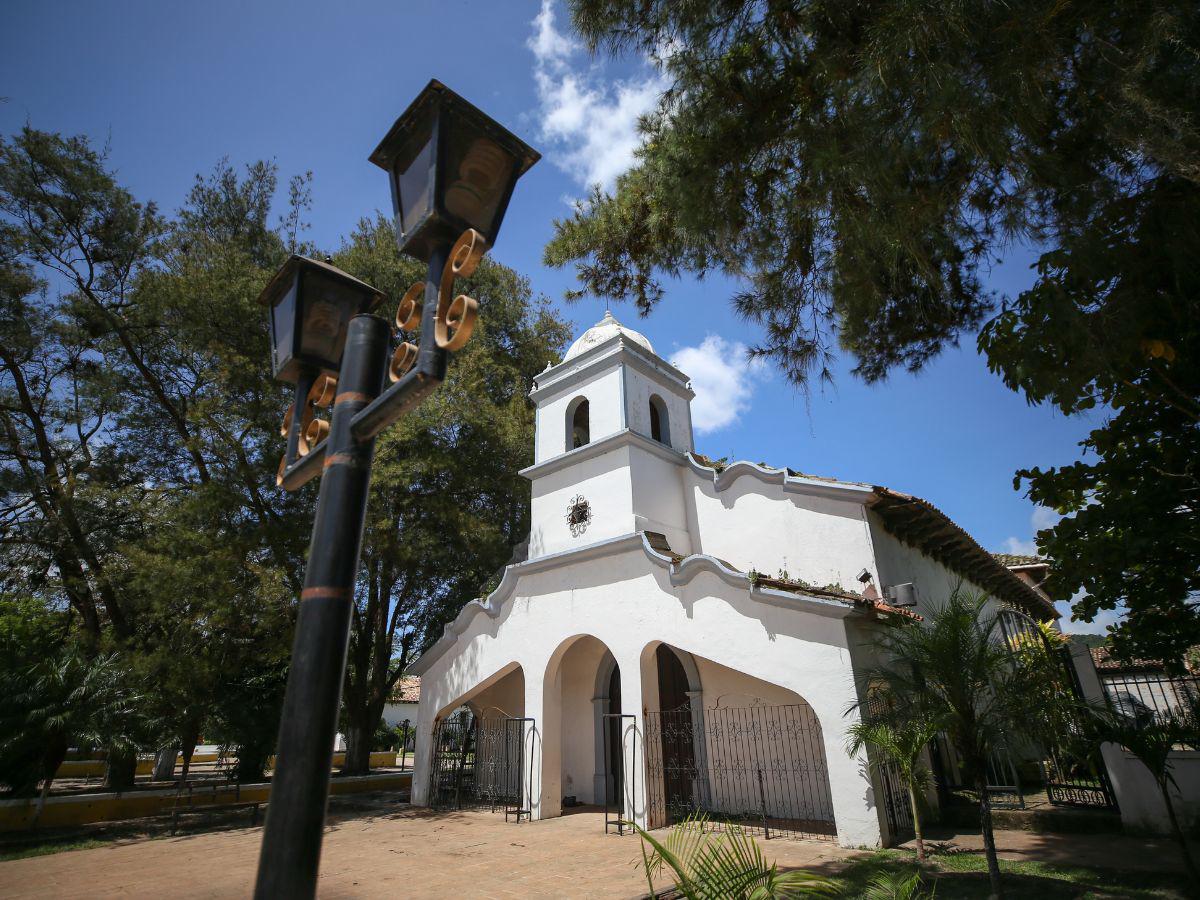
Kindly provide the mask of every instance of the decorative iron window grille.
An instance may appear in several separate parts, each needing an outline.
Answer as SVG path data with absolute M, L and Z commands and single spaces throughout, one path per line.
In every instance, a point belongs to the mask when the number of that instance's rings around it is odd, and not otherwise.
M 569 503 L 566 519 L 572 536 L 577 537 L 586 531 L 592 517 L 590 503 L 581 495 L 577 495 Z

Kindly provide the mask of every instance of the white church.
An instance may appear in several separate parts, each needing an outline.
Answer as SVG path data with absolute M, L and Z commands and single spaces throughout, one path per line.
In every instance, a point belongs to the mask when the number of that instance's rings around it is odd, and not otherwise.
M 554 817 L 575 804 L 607 807 L 607 828 L 622 820 L 660 828 L 695 810 L 776 832 L 834 840 L 844 846 L 881 846 L 903 831 L 908 812 L 888 780 L 844 750 L 858 695 L 855 676 L 869 664 L 873 634 L 938 602 L 960 581 L 1042 621 L 1057 615 L 1045 594 L 994 559 L 942 513 L 924 500 L 878 486 L 822 478 L 748 462 L 716 464 L 694 451 L 688 377 L 656 354 L 646 338 L 607 315 L 573 344 L 562 362 L 540 374 L 530 395 L 536 405 L 535 462 L 521 473 L 533 484 L 528 557 L 507 567 L 496 590 L 467 606 L 408 671 L 421 679 L 412 799 L 416 805 L 500 804 L 519 819 Z

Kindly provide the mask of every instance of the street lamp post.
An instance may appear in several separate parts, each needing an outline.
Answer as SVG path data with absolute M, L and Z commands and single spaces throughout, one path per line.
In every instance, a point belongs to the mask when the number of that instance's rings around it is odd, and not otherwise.
M 270 282 L 259 300 L 270 308 L 275 377 L 295 384 L 295 399 L 283 423 L 287 446 L 276 484 L 291 491 L 322 475 L 297 623 L 255 890 L 256 898 L 302 898 L 315 896 L 325 812 L 375 438 L 424 399 L 445 379 L 449 355 L 468 341 L 478 310 L 475 300 L 453 291 L 455 278 L 470 276 L 496 237 L 516 180 L 540 158 L 531 148 L 439 82 L 432 80 L 391 128 L 370 159 L 389 173 L 398 244 L 401 251 L 428 263 L 428 276 L 408 289 L 395 315 L 396 341 L 390 323 L 373 313 L 384 295 L 326 262 L 293 256 Z M 316 417 L 315 409 L 333 406 L 329 421 Z

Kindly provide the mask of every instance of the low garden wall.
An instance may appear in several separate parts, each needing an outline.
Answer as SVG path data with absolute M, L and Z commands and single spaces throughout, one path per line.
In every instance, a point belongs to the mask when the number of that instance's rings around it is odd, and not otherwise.
M 38 828 L 67 827 L 98 822 L 115 821 L 166 814 L 171 812 L 176 803 L 177 791 L 173 786 L 159 789 L 136 790 L 117 793 L 91 793 L 48 797 Z M 189 811 L 201 810 L 205 807 L 239 802 L 268 801 L 270 783 L 259 783 L 210 787 L 204 786 L 195 792 L 188 807 Z M 383 773 L 374 775 L 332 778 L 330 794 L 341 795 L 377 791 L 407 790 L 411 788 L 411 773 Z M 29 828 L 37 803 L 37 797 L 0 801 L 0 831 L 16 831 Z

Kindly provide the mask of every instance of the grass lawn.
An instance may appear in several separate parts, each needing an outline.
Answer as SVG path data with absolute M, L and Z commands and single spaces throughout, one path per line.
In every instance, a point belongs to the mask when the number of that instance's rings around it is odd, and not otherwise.
M 1002 859 L 1000 863 L 1006 898 L 1065 898 L 1183 898 L 1196 896 L 1181 876 L 1144 872 L 1124 873 L 1114 870 L 1089 869 Z M 936 898 L 986 898 L 989 894 L 986 861 L 982 854 L 964 853 L 931 857 L 923 872 L 925 890 L 936 889 Z M 843 897 L 860 897 L 873 878 L 882 873 L 912 872 L 916 864 L 915 855 L 905 851 L 885 850 L 855 861 L 834 879 L 843 887 Z
M 38 843 L 18 849 L 8 849 L 0 850 L 0 861 L 6 861 L 47 855 L 65 851 L 89 849 L 104 846 L 112 841 L 92 838 L 87 838 L 75 841 L 65 841 Z

